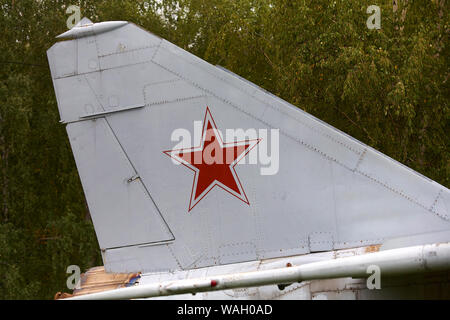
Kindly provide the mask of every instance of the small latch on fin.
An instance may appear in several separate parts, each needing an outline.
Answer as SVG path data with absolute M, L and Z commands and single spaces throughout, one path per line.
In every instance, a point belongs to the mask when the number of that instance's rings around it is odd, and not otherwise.
M 141 177 L 137 174 L 135 175 L 134 175 L 127 180 L 128 183 L 130 183 L 135 180 L 140 178 Z

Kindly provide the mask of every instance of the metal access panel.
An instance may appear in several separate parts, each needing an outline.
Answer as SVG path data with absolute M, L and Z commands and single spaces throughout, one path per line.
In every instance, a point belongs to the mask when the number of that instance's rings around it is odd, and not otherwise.
M 117 141 L 107 122 L 103 117 L 95 120 L 71 123 L 67 125 L 67 130 L 86 197 L 96 229 L 97 235 L 101 249 L 113 248 L 172 240 L 173 236 L 164 221 L 158 209 L 147 192 L 142 182 Z

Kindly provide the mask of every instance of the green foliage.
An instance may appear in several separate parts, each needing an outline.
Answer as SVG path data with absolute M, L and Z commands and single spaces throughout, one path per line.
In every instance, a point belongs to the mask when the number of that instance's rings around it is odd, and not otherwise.
M 211 62 L 225 67 L 444 185 L 449 186 L 450 173 L 449 146 L 450 119 L 449 103 L 448 1 L 399 1 L 400 7 L 394 12 L 390 0 L 378 4 L 381 8 L 381 30 L 368 30 L 366 9 L 373 1 L 322 0 L 220 0 L 134 1 L 1 0 L 0 29 L 0 157 L 0 299 L 52 298 L 57 291 L 65 291 L 67 265 L 76 264 L 83 269 L 102 264 L 99 250 L 64 127 L 58 123 L 59 117 L 45 51 L 55 42 L 54 36 L 66 31 L 67 5 L 76 4 L 82 8 L 82 15 L 94 21 L 117 20 L 131 21 L 156 34 Z

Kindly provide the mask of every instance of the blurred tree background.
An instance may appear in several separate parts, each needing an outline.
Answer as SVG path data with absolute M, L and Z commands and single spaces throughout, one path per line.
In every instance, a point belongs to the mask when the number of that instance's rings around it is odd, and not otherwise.
M 45 51 L 55 42 L 55 36 L 67 30 L 67 6 L 80 5 L 82 16 L 97 22 L 109 20 L 125 20 L 133 22 L 208 61 L 225 67 L 447 187 L 450 183 L 449 132 L 449 18 L 448 1 L 438 0 L 389 0 L 352 1 L 344 0 L 173 0 L 156 1 L 106 0 L 88 1 L 36 0 L 1 0 L 0 29 L 0 240 L 0 299 L 51 299 L 57 291 L 66 291 L 66 267 L 75 263 L 84 271 L 90 267 L 103 264 L 64 126 L 58 123 L 59 116 Z M 369 30 L 366 25 L 368 5 L 381 6 L 381 30 Z

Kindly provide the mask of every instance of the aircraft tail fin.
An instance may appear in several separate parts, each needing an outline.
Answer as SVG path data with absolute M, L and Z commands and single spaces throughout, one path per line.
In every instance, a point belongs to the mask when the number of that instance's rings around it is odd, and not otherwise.
M 86 21 L 59 37 L 67 40 L 58 42 L 47 51 L 61 119 L 65 124 L 97 235 L 107 272 L 153 272 L 189 269 L 381 243 L 397 238 L 434 241 L 438 234 L 450 241 L 450 193 L 447 188 L 419 174 L 234 74 L 212 65 L 131 23 L 123 22 L 90 23 Z M 222 162 L 208 163 L 205 153 L 210 148 L 216 156 L 232 149 L 235 156 Z

